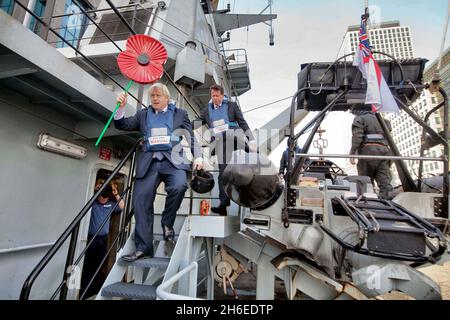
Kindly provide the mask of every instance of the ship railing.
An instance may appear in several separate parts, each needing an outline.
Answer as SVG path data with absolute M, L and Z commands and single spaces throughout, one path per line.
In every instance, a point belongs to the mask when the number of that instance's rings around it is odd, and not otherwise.
M 248 61 L 246 49 L 242 48 L 239 48 L 237 49 L 224 50 L 226 63 L 229 65 L 246 65 L 248 69 Z
M 28 300 L 30 297 L 31 290 L 36 280 L 48 264 L 70 237 L 70 241 L 65 265 L 63 279 L 51 297 L 52 300 L 59 296 L 59 300 L 66 300 L 69 284 L 76 276 L 80 274 L 77 270 L 78 266 L 83 259 L 87 251 L 102 228 L 110 218 L 112 213 L 117 207 L 122 199 L 126 200 L 130 199 L 134 183 L 134 172 L 136 156 L 136 151 L 142 140 L 140 138 L 133 147 L 119 163 L 111 174 L 94 194 L 66 229 L 40 261 L 27 278 L 22 288 L 20 295 L 20 300 Z M 124 189 L 120 196 L 120 200 L 111 209 L 109 213 L 91 239 L 74 262 L 80 224 L 85 216 L 89 213 L 92 206 L 96 200 L 106 187 L 115 177 L 128 161 L 131 161 L 128 178 Z M 103 259 L 100 265 L 91 279 L 85 290 L 81 293 L 80 298 L 83 298 L 89 287 L 100 270 L 103 264 L 117 243 L 120 248 L 124 244 L 126 237 L 125 232 L 133 214 L 130 201 L 125 201 L 125 205 L 124 210 L 122 210 L 119 233 L 112 242 L 112 244 Z

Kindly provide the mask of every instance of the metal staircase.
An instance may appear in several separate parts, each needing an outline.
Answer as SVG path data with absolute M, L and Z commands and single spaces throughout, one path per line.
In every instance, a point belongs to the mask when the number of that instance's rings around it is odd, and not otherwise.
M 116 298 L 148 300 L 163 299 L 198 299 L 197 289 L 199 285 L 205 281 L 207 282 L 207 299 L 213 299 L 214 282 L 212 268 L 212 264 L 214 253 L 213 238 L 225 238 L 239 230 L 239 217 L 226 217 L 190 215 L 186 217 L 179 216 L 178 218 L 184 218 L 184 223 L 174 243 L 162 240 L 162 235 L 155 235 L 155 257 L 137 260 L 133 262 L 126 262 L 120 257 L 135 251 L 133 235 L 129 237 L 124 247 L 118 252 L 117 259 L 96 299 L 105 300 Z M 199 273 L 198 264 L 202 259 L 206 259 L 207 269 L 202 279 L 198 280 Z
M 226 57 L 227 67 L 229 74 L 233 84 L 234 95 L 239 96 L 251 89 L 251 86 L 249 74 L 249 67 L 247 58 L 247 54 L 245 49 L 235 49 L 231 50 L 225 50 L 224 53 Z
M 170 261 L 170 257 L 158 257 L 139 259 L 130 263 L 122 259 L 122 255 L 134 252 L 134 242 L 133 237 L 130 237 L 127 242 L 124 248 L 118 253 L 116 262 L 108 276 L 99 294 L 96 298 L 98 300 L 118 298 L 145 300 L 154 300 L 157 298 L 156 293 L 156 287 L 155 283 L 144 283 L 143 279 L 144 274 L 151 275 L 163 275 L 168 267 Z M 162 234 L 154 237 L 158 247 L 162 240 Z M 131 278 L 131 282 L 121 282 L 125 278 Z M 126 277 L 127 271 L 131 271 L 131 277 Z M 126 253 L 123 251 L 130 251 Z

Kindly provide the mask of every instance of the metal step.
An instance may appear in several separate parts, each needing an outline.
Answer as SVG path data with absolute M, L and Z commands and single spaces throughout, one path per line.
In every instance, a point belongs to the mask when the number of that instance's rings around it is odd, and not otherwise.
M 154 241 L 165 241 L 162 233 L 154 233 L 153 236 Z M 175 234 L 175 241 L 177 241 L 179 236 L 178 234 Z
M 126 261 L 122 258 L 118 260 L 119 265 L 126 266 L 132 266 L 144 268 L 150 268 L 167 269 L 168 266 L 170 261 L 170 258 L 164 257 L 155 257 L 151 258 L 145 258 L 136 260 L 131 262 L 127 261 Z
M 156 286 L 148 285 L 135 284 L 131 283 L 131 284 L 121 282 L 117 282 L 106 287 L 102 289 L 101 294 L 105 297 L 119 297 L 138 300 L 156 300 L 157 297 L 156 292 Z

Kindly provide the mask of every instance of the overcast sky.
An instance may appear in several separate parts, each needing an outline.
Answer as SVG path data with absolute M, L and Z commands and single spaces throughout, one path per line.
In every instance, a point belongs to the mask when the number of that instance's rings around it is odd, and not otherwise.
M 269 46 L 268 26 L 261 24 L 231 31 L 231 41 L 225 44 L 225 49 L 245 48 L 248 56 L 252 89 L 239 97 L 243 111 L 293 95 L 297 88 L 297 74 L 302 63 L 313 62 L 329 62 L 335 60 L 348 26 L 359 24 L 364 4 L 364 0 L 341 0 L 337 1 L 325 0 L 308 1 L 298 0 L 273 0 L 273 11 L 279 17 L 273 22 L 275 37 L 275 46 Z M 443 32 L 443 27 L 447 10 L 447 0 L 379 0 L 369 2 L 369 6 L 377 6 L 379 14 L 376 18 L 382 21 L 399 20 L 401 25 L 410 27 L 414 51 L 417 57 L 424 57 L 432 61 L 438 56 Z M 350 148 L 352 115 L 347 112 L 334 112 L 324 121 L 323 126 L 327 131 L 324 136 L 329 140 L 329 146 L 325 153 L 347 153 Z M 289 99 L 262 109 L 244 114 L 252 130 L 260 127 L 291 103 Z M 267 0 L 221 0 L 218 8 L 224 8 L 229 2 L 233 13 L 259 13 L 267 4 Z M 269 156 L 277 166 L 286 144 L 284 143 Z M 345 167 L 349 165 L 347 160 L 335 160 L 338 164 Z M 301 128 L 306 122 L 302 122 L 297 129 Z M 311 112 L 307 118 L 311 118 Z M 313 148 L 310 152 L 316 152 Z

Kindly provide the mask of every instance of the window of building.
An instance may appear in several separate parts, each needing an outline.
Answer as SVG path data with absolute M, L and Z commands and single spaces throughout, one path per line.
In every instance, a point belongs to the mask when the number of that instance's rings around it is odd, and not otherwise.
M 99 24 L 102 29 L 111 37 L 111 39 L 115 41 L 120 40 L 126 40 L 130 35 L 130 33 L 126 26 L 122 23 L 120 21 L 115 13 L 109 13 L 107 14 L 103 14 Z M 136 12 L 132 10 L 122 12 L 123 17 L 130 25 L 134 25 L 134 29 L 136 33 L 141 34 L 145 33 L 147 26 L 147 24 L 153 11 L 141 9 Z M 109 42 L 109 41 L 99 29 L 96 30 L 90 42 L 92 44 L 98 43 Z
M 45 9 L 46 4 L 46 0 L 37 0 L 34 7 L 33 11 L 37 16 L 42 17 L 43 17 Z M 31 17 L 30 22 L 29 29 L 36 33 L 39 33 L 42 27 L 42 24 L 39 22 L 33 17 Z
M 60 35 L 72 45 L 76 47 L 82 36 L 86 27 L 87 20 L 86 16 L 82 14 L 80 8 L 71 0 L 66 0 L 64 14 L 70 14 L 69 16 L 65 16 L 62 20 L 60 32 L 59 31 Z M 67 47 L 68 45 L 61 41 L 57 43 L 57 48 Z M 83 6 L 83 10 L 88 10 L 88 6 Z M 82 5 L 81 1 L 77 2 Z
M 431 100 L 433 104 L 437 103 L 436 98 L 435 97 L 431 97 Z
M 440 123 L 440 118 L 439 117 L 435 117 L 435 122 L 438 126 Z
M 0 9 L 4 10 L 7 13 L 11 15 L 13 11 L 14 7 L 14 1 L 12 0 L 0 0 Z

